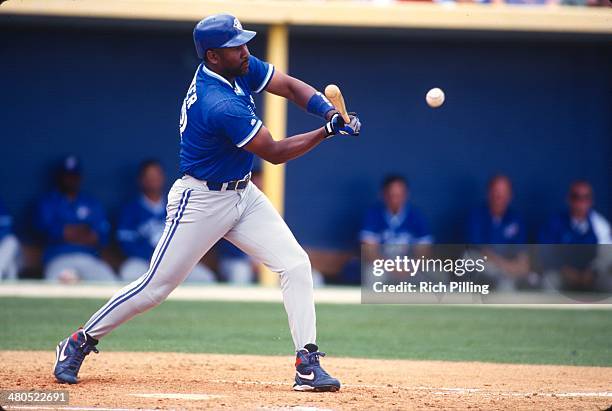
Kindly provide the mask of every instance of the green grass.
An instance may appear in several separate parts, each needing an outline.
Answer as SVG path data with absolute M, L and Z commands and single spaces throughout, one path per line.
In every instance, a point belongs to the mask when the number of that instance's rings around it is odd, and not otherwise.
M 612 312 L 608 310 L 574 310 L 435 306 L 329 305 L 319 304 L 317 308 L 319 341 L 322 349 L 335 356 L 520 363 L 612 366 Z M 106 351 L 162 351 L 283 355 L 293 351 L 285 313 L 281 303 L 200 302 L 168 301 L 155 309 L 135 318 L 106 337 L 99 347 Z M 90 299 L 52 299 L 0 298 L 0 349 L 39 350 L 52 350 L 57 342 L 90 317 L 105 301 Z

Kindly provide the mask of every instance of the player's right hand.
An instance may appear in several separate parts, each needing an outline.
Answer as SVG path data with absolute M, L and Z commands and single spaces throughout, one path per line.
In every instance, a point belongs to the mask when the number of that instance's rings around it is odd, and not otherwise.
M 359 119 L 356 113 L 353 112 L 349 113 L 350 122 L 347 124 L 339 113 L 335 113 L 325 127 L 329 137 L 340 134 L 347 135 L 358 136 L 360 132 L 361 124 Z

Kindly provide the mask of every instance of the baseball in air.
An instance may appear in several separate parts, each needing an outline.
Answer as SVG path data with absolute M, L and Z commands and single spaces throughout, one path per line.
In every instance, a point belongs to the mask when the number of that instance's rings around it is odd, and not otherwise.
M 445 95 L 443 91 L 439 88 L 432 88 L 427 92 L 426 97 L 426 101 L 429 106 L 433 108 L 435 108 L 439 107 L 444 103 L 445 99 Z

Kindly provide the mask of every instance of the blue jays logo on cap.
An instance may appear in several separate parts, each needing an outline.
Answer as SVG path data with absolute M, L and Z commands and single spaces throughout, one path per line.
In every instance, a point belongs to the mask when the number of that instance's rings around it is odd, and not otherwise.
M 200 58 L 204 58 L 207 49 L 234 47 L 245 44 L 255 36 L 256 32 L 243 29 L 239 20 L 234 16 L 227 14 L 217 14 L 205 18 L 196 24 L 193 33 L 194 41 L 197 53 Z
M 237 18 L 234 18 L 234 22 L 233 24 L 234 28 L 238 29 L 239 30 L 243 30 L 243 28 L 240 22 Z

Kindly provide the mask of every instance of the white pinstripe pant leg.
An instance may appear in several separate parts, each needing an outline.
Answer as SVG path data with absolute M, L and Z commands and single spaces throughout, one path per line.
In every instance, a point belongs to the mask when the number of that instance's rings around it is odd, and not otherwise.
M 138 314 L 158 305 L 184 280 L 204 254 L 234 225 L 238 218 L 236 205 L 241 198 L 236 191 L 219 192 L 207 191 L 185 179 L 180 179 L 175 182 L 168 196 L 167 220 L 164 232 L 154 251 L 148 271 L 139 278 L 118 291 L 106 304 L 91 317 L 84 327 L 85 331 L 95 338 L 103 337 L 121 324 Z

